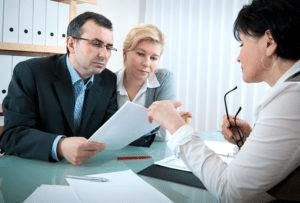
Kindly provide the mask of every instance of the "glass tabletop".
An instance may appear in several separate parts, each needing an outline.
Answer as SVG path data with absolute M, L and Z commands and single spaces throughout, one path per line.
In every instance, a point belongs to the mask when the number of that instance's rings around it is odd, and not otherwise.
M 4 156 L 0 157 L 0 202 L 11 203 L 22 202 L 38 187 L 43 184 L 58 185 L 67 185 L 65 178 L 69 175 L 87 175 L 126 170 L 130 169 L 136 173 L 153 164 L 153 163 L 171 155 L 171 153 L 168 149 L 165 142 L 154 142 L 149 148 L 128 146 L 120 150 L 110 151 L 104 151 L 88 161 L 84 165 L 78 166 L 73 166 L 64 161 L 57 163 L 52 163 L 40 161 L 24 159 L 13 156 Z M 138 175 L 145 181 L 156 188 L 174 202 L 217 202 L 216 198 L 206 190 L 162 180 L 154 178 Z M 143 155 L 150 155 L 152 159 L 136 160 L 117 160 L 117 156 L 140 156 Z

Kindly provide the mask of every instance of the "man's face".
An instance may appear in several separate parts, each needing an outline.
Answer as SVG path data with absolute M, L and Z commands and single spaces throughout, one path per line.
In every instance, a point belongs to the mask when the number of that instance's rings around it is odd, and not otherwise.
M 81 36 L 82 39 L 76 39 L 72 37 L 69 38 L 67 45 L 69 49 L 70 53 L 70 59 L 71 63 L 82 78 L 85 79 L 91 77 L 92 75 L 101 73 L 105 69 L 109 59 L 111 55 L 111 50 L 105 47 L 112 47 L 113 43 L 113 34 L 111 30 L 98 25 L 92 20 L 88 20 L 82 27 L 83 34 Z M 69 48 L 69 43 L 73 43 L 73 47 Z

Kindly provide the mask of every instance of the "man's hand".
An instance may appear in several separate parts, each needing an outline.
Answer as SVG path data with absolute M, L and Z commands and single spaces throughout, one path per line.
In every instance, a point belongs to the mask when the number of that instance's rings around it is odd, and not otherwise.
M 179 128 L 183 125 L 185 124 L 185 122 L 181 116 L 177 111 L 176 108 L 177 108 L 181 105 L 178 101 L 174 103 L 173 101 L 173 103 L 169 101 L 157 101 L 152 104 L 148 109 L 148 118 L 150 122 L 156 121 L 157 122 L 163 127 L 167 129 L 172 134 Z
M 69 137 L 67 138 L 63 138 L 63 140 L 59 142 L 58 147 L 58 155 L 62 157 L 72 164 L 75 165 L 80 165 L 95 155 L 99 152 L 103 151 L 105 148 L 105 144 L 93 141 L 87 140 L 86 138 L 82 137 Z

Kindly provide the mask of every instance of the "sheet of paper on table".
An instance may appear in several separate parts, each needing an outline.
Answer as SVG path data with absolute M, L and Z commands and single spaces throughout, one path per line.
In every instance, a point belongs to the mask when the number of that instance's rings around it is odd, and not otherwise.
M 228 143 L 224 142 L 212 141 L 204 140 L 205 144 L 217 154 L 222 158 L 222 160 L 226 162 L 226 163 L 230 163 L 230 162 L 233 158 L 237 152 L 237 148 L 235 145 Z M 177 157 L 173 155 L 159 161 L 155 162 L 156 165 L 160 165 L 166 167 L 184 171 L 191 171 L 184 163 L 182 160 L 177 158 Z
M 150 203 L 156 202 L 165 203 L 173 202 L 160 192 L 143 180 L 129 169 L 124 171 L 91 175 L 88 177 L 99 177 L 108 179 L 108 182 L 96 182 L 87 180 L 67 178 L 66 179 L 70 186 L 58 185 L 40 185 L 23 203 L 55 203 L 59 202 L 68 203 L 80 203 L 84 202 L 91 203 L 95 202 L 108 203 L 120 203 L 118 202 L 127 203 L 137 202 Z
M 156 162 L 154 163 L 157 165 L 163 166 L 169 168 L 185 171 L 187 171 L 191 172 L 191 170 L 186 166 L 182 160 L 178 158 L 174 155 L 170 156 L 166 158 Z
M 55 185 L 41 185 L 23 202 L 26 203 L 56 203 L 60 202 L 67 203 L 81 203 L 81 202 L 76 195 L 73 190 L 69 186 Z
M 106 144 L 108 150 L 114 150 L 122 148 L 126 146 L 143 135 L 150 132 L 150 131 L 159 126 L 157 123 L 149 123 L 147 116 L 147 109 L 140 105 L 127 101 L 113 116 L 90 137 L 90 140 L 101 142 Z
M 138 202 L 149 203 L 158 202 L 163 203 L 168 202 L 172 202 L 171 200 L 143 180 L 133 172 L 130 170 L 92 175 L 90 176 L 94 177 L 99 177 L 108 179 L 108 182 L 96 182 L 84 180 L 66 178 L 66 179 L 72 189 L 74 190 L 81 202 L 87 202 L 91 203 L 95 202 L 108 203 L 120 203 L 118 202 L 127 203 Z

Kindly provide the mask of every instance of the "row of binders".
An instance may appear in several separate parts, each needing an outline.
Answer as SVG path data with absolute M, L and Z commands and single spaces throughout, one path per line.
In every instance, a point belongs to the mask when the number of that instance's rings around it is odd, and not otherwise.
M 4 98 L 7 94 L 9 84 L 12 76 L 12 72 L 13 72 L 15 66 L 20 62 L 28 59 L 32 57 L 20 56 L 1 55 L 0 56 L 0 60 L 1 64 L 0 69 L 0 106 L 2 103 Z
M 55 45 L 62 46 L 65 44 L 67 27 L 69 20 L 69 5 L 49 0 L 0 0 L 0 28 L 2 28 L 0 34 L 0 43 L 18 43 L 23 44 L 46 45 Z

